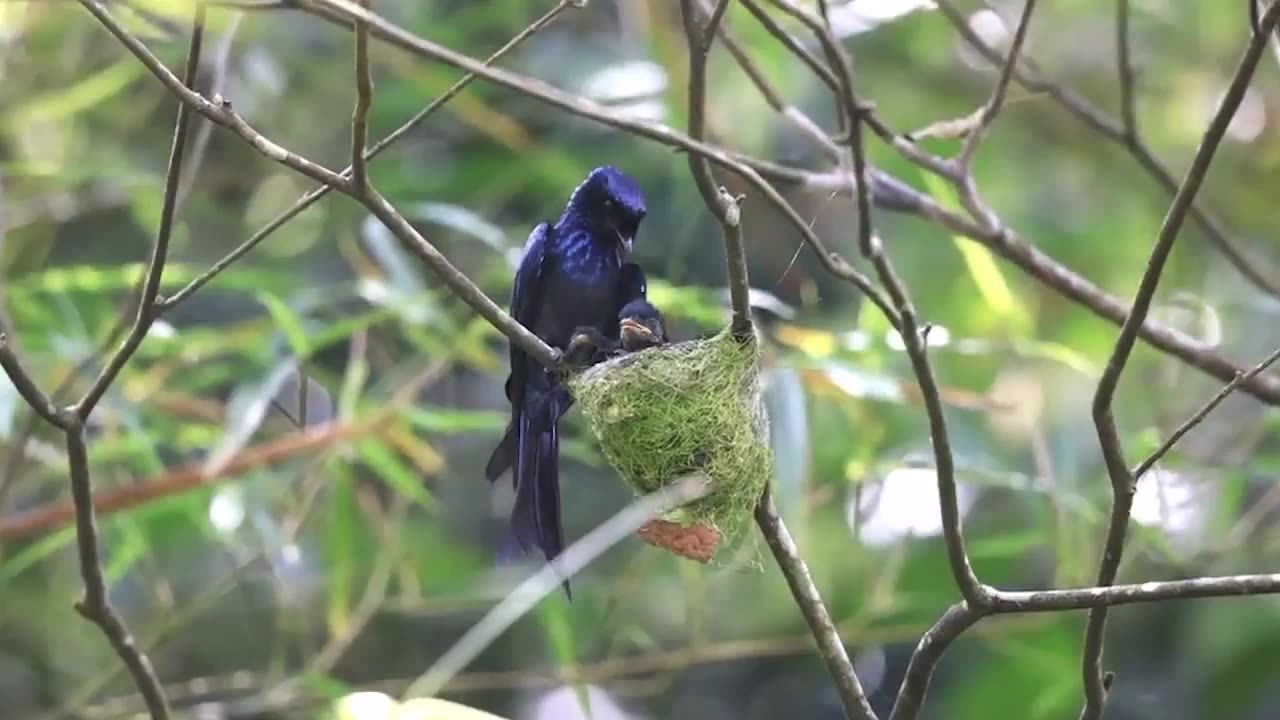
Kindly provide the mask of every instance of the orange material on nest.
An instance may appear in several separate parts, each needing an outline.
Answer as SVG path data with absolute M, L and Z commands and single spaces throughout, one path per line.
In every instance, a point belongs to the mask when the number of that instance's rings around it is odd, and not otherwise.
M 706 564 L 714 557 L 722 538 L 722 534 L 714 528 L 703 524 L 695 524 L 686 526 L 673 522 L 659 519 L 651 521 L 640 527 L 637 534 L 648 543 L 686 558 Z

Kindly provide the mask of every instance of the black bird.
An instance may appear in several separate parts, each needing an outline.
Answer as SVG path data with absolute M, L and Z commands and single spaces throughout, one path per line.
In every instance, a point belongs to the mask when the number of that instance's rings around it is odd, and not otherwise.
M 624 352 L 634 352 L 667 343 L 668 339 L 661 314 L 656 307 L 642 297 L 631 301 L 621 309 L 619 316 L 620 345 Z
M 567 347 L 577 327 L 596 328 L 607 337 L 616 338 L 618 311 L 634 297 L 644 292 L 644 278 L 637 265 L 627 262 L 638 228 L 646 212 L 644 196 L 634 179 L 610 165 L 593 169 L 573 193 L 556 224 L 544 222 L 535 227 L 525 245 L 512 290 L 511 314 L 548 344 L 562 350 Z M 555 375 L 527 356 L 517 345 L 510 344 L 511 370 L 505 389 L 512 408 L 509 427 L 486 466 L 486 477 L 493 482 L 510 466 L 517 495 L 511 518 L 511 539 L 523 554 L 536 545 L 550 562 L 563 551 L 558 478 L 558 421 L 572 402 Z M 500 554 L 511 555 L 516 551 L 509 541 Z
M 668 342 L 660 312 L 642 296 L 627 303 L 619 313 L 618 339 L 611 339 L 595 328 L 587 326 L 577 328 L 564 354 L 564 362 L 575 368 L 584 368 L 620 354 L 633 352 L 664 344 Z

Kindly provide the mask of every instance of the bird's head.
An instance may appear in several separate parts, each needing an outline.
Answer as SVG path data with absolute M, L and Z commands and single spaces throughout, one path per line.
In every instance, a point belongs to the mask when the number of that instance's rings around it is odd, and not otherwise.
M 620 337 L 622 348 L 628 352 L 633 352 L 666 343 L 667 338 L 661 314 L 652 304 L 642 299 L 632 301 L 623 307 L 619 314 Z
M 612 166 L 607 165 L 593 169 L 571 196 L 565 211 L 565 217 L 584 223 L 592 231 L 610 239 L 615 239 L 629 254 L 640 224 L 646 213 L 644 194 L 638 184 L 632 177 Z

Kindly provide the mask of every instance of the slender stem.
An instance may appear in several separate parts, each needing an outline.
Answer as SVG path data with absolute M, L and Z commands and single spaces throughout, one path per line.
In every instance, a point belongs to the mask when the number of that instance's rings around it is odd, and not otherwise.
M 1136 100 L 1134 72 L 1131 55 L 1130 24 L 1130 0 L 1116 0 L 1116 20 L 1117 70 L 1119 79 L 1122 126 L 1126 139 L 1131 142 L 1137 140 L 1139 133 L 1136 114 Z
M 54 426 L 65 429 L 67 425 L 67 419 L 62 412 L 39 387 L 23 366 L 5 334 L 0 333 L 0 366 L 8 377 L 19 394 L 39 417 Z
M 857 678 L 853 665 L 802 556 L 773 501 L 771 493 L 767 487 L 755 510 L 756 522 L 783 574 L 794 598 L 817 644 L 819 652 L 834 679 L 848 718 L 852 720 L 875 720 L 875 715 Z
M 368 133 L 367 129 L 368 117 L 372 101 L 372 84 L 368 52 L 368 24 L 357 17 L 355 21 L 354 39 L 355 70 L 357 98 L 352 119 L 351 164 L 350 163 L 352 187 L 360 192 L 367 187 L 367 174 L 365 160 Z M 361 7 L 368 8 L 371 0 L 358 0 Z
M 1110 117 L 1079 94 L 1062 84 L 1049 80 L 1025 59 L 1014 70 L 1014 78 L 1029 91 L 1046 94 L 1087 127 L 1104 137 L 1125 147 L 1139 165 L 1171 196 L 1176 192 L 1179 183 L 1173 174 L 1140 137 L 1127 135 L 1123 120 Z M 1280 297 L 1280 282 L 1269 276 L 1260 262 L 1236 246 L 1222 222 L 1199 203 L 1192 203 L 1191 216 L 1210 242 L 1246 280 L 1262 291 L 1274 297 Z M 936 5 L 964 41 L 990 62 L 999 65 L 1004 61 L 1000 53 L 981 38 L 968 24 L 965 15 L 956 8 L 951 0 L 937 0 Z M 1230 379 L 1219 376 L 1224 382 Z
M 957 162 L 961 173 L 965 175 L 969 174 L 974 153 L 1002 108 L 1016 66 L 1023 46 L 1036 0 L 1025 0 L 1023 10 L 1010 47 L 1008 55 L 1002 66 L 999 78 L 991 96 L 980 114 L 978 125 L 966 138 Z M 1123 4 L 1126 0 L 1118 0 Z
M 1225 95 L 1206 131 L 1189 170 L 1175 195 L 1157 236 L 1156 242 L 1130 311 L 1096 389 L 1092 409 L 1094 422 L 1113 491 L 1113 504 L 1096 584 L 1103 587 L 1114 583 L 1122 555 L 1136 481 L 1126 462 L 1112 407 L 1117 386 L 1153 300 L 1166 263 L 1183 222 L 1210 166 L 1216 150 L 1243 98 L 1266 46 L 1269 33 L 1280 20 L 1280 2 L 1273 2 L 1262 22 L 1268 33 L 1252 37 Z M 1090 611 L 1086 627 L 1082 668 L 1086 702 L 1081 714 L 1082 720 L 1094 720 L 1101 716 L 1107 693 L 1101 664 L 1107 609 L 1101 606 Z
M 741 214 L 738 202 L 722 187 L 717 187 L 706 158 L 689 153 L 688 160 L 691 173 L 705 204 L 721 225 L 724 241 L 728 284 L 732 310 L 731 329 L 735 336 L 742 339 L 752 338 L 753 333 L 749 299 L 749 281 L 740 220 Z M 689 82 L 689 137 L 702 141 L 705 129 L 707 59 L 718 22 L 722 19 L 727 0 L 720 0 L 711 16 L 707 27 L 700 30 L 692 0 L 681 0 L 681 12 L 689 50 L 690 63 Z
M 155 310 L 171 237 L 176 202 L 182 174 L 182 167 L 191 112 L 190 104 L 180 102 L 175 124 L 167 170 L 159 225 L 133 324 L 119 348 L 115 351 L 89 389 L 74 408 L 81 421 L 85 421 L 125 365 L 140 346 L 156 316 Z M 181 86 L 189 92 L 193 92 L 203 40 L 205 5 L 197 5 L 193 31 Z
M 161 303 L 159 310 L 165 312 L 180 303 L 254 248 L 283 225 L 332 191 L 333 186 L 321 185 L 303 195 L 289 208 L 261 228 L 245 241 L 195 279 Z M 459 93 L 478 77 L 475 73 L 468 73 L 402 125 L 369 148 L 362 156 L 367 160 L 375 157 L 406 134 L 416 128 Z M 515 36 L 483 61 L 483 65 L 488 66 L 499 60 L 531 36 L 546 26 L 567 8 L 576 7 L 573 0 L 561 0 L 558 4 Z M 342 171 L 341 175 L 350 175 L 353 169 L 349 166 Z
M 167 720 L 171 715 L 162 685 L 146 654 L 138 647 L 134 639 L 109 602 L 100 556 L 87 454 L 84 438 L 84 427 L 77 416 L 71 415 L 65 432 L 71 486 L 75 507 L 76 533 L 84 591 L 84 597 L 76 603 L 76 609 L 85 618 L 99 627 L 128 669 L 146 705 L 152 720 Z
M 915 720 L 922 709 L 934 671 L 946 651 L 955 640 L 982 617 L 981 613 L 962 603 L 951 606 L 930 629 L 923 634 L 911 656 L 903 681 L 889 716 L 889 720 Z
M 1212 398 L 1175 430 L 1152 454 L 1133 470 L 1135 481 L 1145 473 L 1177 444 L 1184 435 L 1198 425 L 1224 400 L 1244 383 L 1265 370 L 1280 358 L 1279 348 L 1260 363 L 1227 384 Z

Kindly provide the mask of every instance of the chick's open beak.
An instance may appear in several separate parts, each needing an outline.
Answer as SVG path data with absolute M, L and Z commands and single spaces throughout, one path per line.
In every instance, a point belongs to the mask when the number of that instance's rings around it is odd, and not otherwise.
M 657 344 L 659 341 L 654 331 L 639 321 L 629 318 L 624 318 L 620 323 L 620 333 L 624 342 L 628 345 L 645 344 Z

